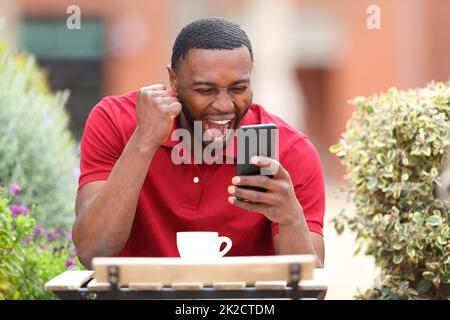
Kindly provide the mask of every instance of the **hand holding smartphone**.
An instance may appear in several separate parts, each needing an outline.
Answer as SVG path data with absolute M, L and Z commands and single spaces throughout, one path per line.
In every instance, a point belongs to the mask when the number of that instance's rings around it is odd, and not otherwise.
M 278 160 L 277 157 L 278 152 L 277 148 L 278 144 L 278 127 L 274 124 L 260 124 L 256 125 L 241 126 L 238 130 L 237 163 L 236 174 L 237 176 L 248 175 L 265 175 L 273 179 L 272 173 L 268 170 L 257 166 L 251 163 L 250 160 L 253 156 L 263 156 Z M 268 190 L 262 188 L 250 186 L 241 186 L 239 187 L 264 192 Z

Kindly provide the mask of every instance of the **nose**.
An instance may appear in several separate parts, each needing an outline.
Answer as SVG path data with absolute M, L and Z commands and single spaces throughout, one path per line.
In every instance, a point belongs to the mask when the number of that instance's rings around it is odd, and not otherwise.
M 212 105 L 213 108 L 222 113 L 228 113 L 233 112 L 234 108 L 234 104 L 232 98 L 226 91 L 227 90 L 220 90 L 219 94 L 215 97 L 215 100 Z

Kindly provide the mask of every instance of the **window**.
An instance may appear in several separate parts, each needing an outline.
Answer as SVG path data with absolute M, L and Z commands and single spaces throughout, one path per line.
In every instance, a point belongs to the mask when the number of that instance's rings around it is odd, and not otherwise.
M 81 137 L 85 122 L 91 109 L 100 100 L 102 79 L 101 80 L 104 49 L 103 43 L 104 35 L 104 28 L 102 22 L 95 20 L 83 20 L 80 30 L 68 30 L 65 19 L 58 20 L 44 19 L 26 19 L 21 26 L 21 45 L 23 49 L 35 55 L 40 65 L 48 72 L 51 90 L 70 89 L 70 96 L 67 107 L 71 116 L 70 127 L 78 141 Z

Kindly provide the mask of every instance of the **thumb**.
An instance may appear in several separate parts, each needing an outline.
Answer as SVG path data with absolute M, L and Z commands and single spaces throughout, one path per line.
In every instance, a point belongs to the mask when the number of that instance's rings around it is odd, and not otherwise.
M 171 118 L 173 119 L 177 117 L 180 113 L 182 108 L 180 102 L 173 102 L 167 106 L 167 111 Z

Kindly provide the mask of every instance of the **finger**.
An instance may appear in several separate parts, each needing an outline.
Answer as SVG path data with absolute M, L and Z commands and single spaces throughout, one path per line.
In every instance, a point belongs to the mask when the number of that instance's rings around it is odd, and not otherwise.
M 152 84 L 154 85 L 146 86 L 142 87 L 141 89 L 142 91 L 146 91 L 150 90 L 153 91 L 162 90 L 166 90 L 166 86 L 162 84 Z
M 250 160 L 252 164 L 261 167 L 259 168 L 263 168 L 273 175 L 277 178 L 279 177 L 283 177 L 288 175 L 287 172 L 277 160 L 262 156 L 253 156 Z
M 253 186 L 263 188 L 269 190 L 274 190 L 276 189 L 276 185 L 272 179 L 266 176 L 262 175 L 254 175 L 250 176 L 239 176 L 233 177 L 232 181 L 232 185 L 233 184 L 237 186 Z
M 138 93 L 138 96 L 147 95 L 151 96 L 152 97 L 169 97 L 174 96 L 171 94 L 171 90 L 167 90 L 165 85 L 158 84 L 157 85 L 153 85 L 141 88 Z
M 162 102 L 169 105 L 175 102 L 179 102 L 179 100 L 177 98 L 170 96 L 166 97 L 164 97 L 160 98 L 161 102 Z
M 169 105 L 176 102 L 180 102 L 176 98 L 168 96 L 163 97 L 159 96 L 151 96 L 151 99 L 155 102 L 160 105 Z
M 274 195 L 270 193 L 253 190 L 246 189 L 234 186 L 229 186 L 228 188 L 228 192 L 232 195 L 238 198 L 241 198 L 249 201 L 253 203 L 258 203 L 273 204 L 275 201 Z
M 228 200 L 231 204 L 246 210 L 263 214 L 267 211 L 268 207 L 268 205 L 264 204 L 253 203 L 239 200 L 235 197 L 228 197 Z
M 151 95 L 153 97 L 172 97 L 169 91 L 165 90 L 146 90 L 145 93 Z

